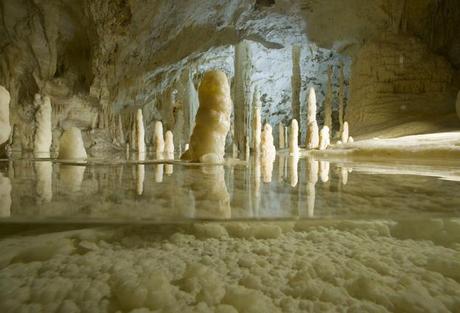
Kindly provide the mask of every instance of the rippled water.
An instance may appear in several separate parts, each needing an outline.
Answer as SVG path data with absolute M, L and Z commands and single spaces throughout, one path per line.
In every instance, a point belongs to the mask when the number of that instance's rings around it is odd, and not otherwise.
M 254 158 L 248 164 L 224 165 L 158 164 L 141 164 L 122 162 L 111 163 L 100 161 L 81 164 L 46 161 L 18 160 L 0 163 L 0 206 L 1 222 L 116 223 L 146 223 L 179 222 L 207 219 L 229 220 L 254 219 L 289 219 L 348 218 L 358 219 L 381 218 L 398 218 L 428 216 L 458 216 L 460 212 L 460 168 L 394 164 L 333 163 L 306 158 L 278 156 L 274 164 L 266 164 Z

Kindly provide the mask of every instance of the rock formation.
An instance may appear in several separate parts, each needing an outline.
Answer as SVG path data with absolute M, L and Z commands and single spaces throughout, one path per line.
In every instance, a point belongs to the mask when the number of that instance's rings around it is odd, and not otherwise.
M 278 129 L 279 143 L 279 149 L 284 149 L 286 147 L 285 142 L 286 142 L 284 134 L 285 133 L 284 126 L 284 125 L 281 121 L 278 125 Z
M 341 135 L 341 140 L 342 144 L 344 144 L 348 143 L 349 139 L 349 131 L 348 122 L 345 121 L 343 125 L 343 129 Z
M 146 152 L 145 145 L 145 131 L 144 127 L 142 109 L 138 109 L 136 115 L 136 140 L 137 150 L 138 156 L 145 156 L 145 150 Z
M 326 94 L 324 102 L 324 126 L 327 126 L 330 131 L 332 131 L 332 105 L 333 95 L 332 80 L 332 76 L 333 72 L 332 65 L 329 65 L 327 73 L 328 73 L 328 80 L 327 85 Z M 343 69 L 342 71 L 341 70 L 343 76 Z M 339 99 L 339 104 L 341 103 Z M 339 107 L 341 107 L 340 104 Z
M 296 45 L 292 46 L 292 77 L 291 75 L 292 97 L 291 103 L 292 109 L 292 117 L 298 121 L 301 121 L 300 116 L 300 104 L 301 78 L 301 70 L 300 63 L 301 47 Z
M 298 156 L 299 153 L 298 138 L 299 129 L 297 120 L 293 119 L 291 122 L 290 128 L 289 139 L 289 154 L 292 156 Z
M 9 107 L 10 101 L 10 95 L 8 91 L 2 86 L 0 86 L 0 146 L 8 140 L 11 132 Z M 4 151 L 0 151 L 0 155 L 2 152 Z
M 154 145 L 156 154 L 161 154 L 164 152 L 165 146 L 163 131 L 163 125 L 161 121 L 157 121 L 155 122 L 154 133 Z
M 261 138 L 262 127 L 261 116 L 261 108 L 260 95 L 257 89 L 254 92 L 254 96 L 252 106 L 253 106 L 252 117 L 252 148 L 254 153 L 257 154 L 260 152 Z
M 64 131 L 64 132 L 60 138 L 58 159 L 87 159 L 87 154 L 84 145 L 81 133 L 81 130 L 75 127 L 72 127 Z
M 261 156 L 262 158 L 275 159 L 276 155 L 276 150 L 275 146 L 273 142 L 272 128 L 270 124 L 266 123 L 264 126 L 261 136 Z
M 306 145 L 307 149 L 317 149 L 319 145 L 319 130 L 318 125 L 316 119 L 316 94 L 314 88 L 310 87 L 308 96 L 307 111 L 307 134 Z
M 35 116 L 36 126 L 34 137 L 34 157 L 40 157 L 49 158 L 50 154 L 50 149 L 52 142 L 52 123 L 51 119 L 52 115 L 52 109 L 50 99 L 49 97 L 45 96 L 42 97 L 40 94 L 36 94 L 34 104 L 37 109 Z
M 325 150 L 330 144 L 330 135 L 329 128 L 328 126 L 324 126 L 321 130 L 320 132 L 319 145 L 319 150 Z
M 168 130 L 165 135 L 165 145 L 164 152 L 167 159 L 172 160 L 174 159 L 174 153 L 175 149 L 174 148 L 174 144 L 173 133 L 169 130 Z
M 203 156 L 212 154 L 214 159 L 220 162 L 224 160 L 226 136 L 230 128 L 230 116 L 232 109 L 232 102 L 230 96 L 230 89 L 226 74 L 220 71 L 214 70 L 206 73 L 201 82 L 199 88 L 199 107 L 196 118 L 196 124 L 191 137 L 189 148 L 181 157 L 181 159 L 199 162 Z

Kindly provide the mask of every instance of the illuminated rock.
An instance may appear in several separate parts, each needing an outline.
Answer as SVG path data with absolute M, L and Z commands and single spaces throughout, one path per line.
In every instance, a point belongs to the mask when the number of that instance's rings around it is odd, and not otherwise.
M 10 95 L 8 91 L 2 86 L 0 86 L 0 144 L 6 142 L 9 138 L 11 132 L 11 128 L 9 118 L 9 111 Z
M 289 154 L 292 156 L 298 156 L 299 152 L 298 141 L 298 133 L 299 131 L 298 124 L 297 120 L 293 119 L 291 123 L 290 129 L 289 140 Z
M 72 127 L 66 130 L 65 130 L 60 139 L 59 149 L 59 153 L 58 158 L 61 159 L 87 159 L 87 154 L 84 145 L 80 129 L 75 127 Z

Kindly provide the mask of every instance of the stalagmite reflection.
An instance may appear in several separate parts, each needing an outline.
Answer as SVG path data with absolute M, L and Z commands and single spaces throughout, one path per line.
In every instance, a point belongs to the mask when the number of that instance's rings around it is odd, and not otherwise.
M 37 178 L 36 188 L 37 200 L 36 198 L 38 204 L 49 202 L 52 200 L 52 161 L 44 161 L 42 162 L 34 162 L 34 166 Z
M 210 218 L 227 219 L 231 217 L 230 197 L 225 182 L 225 171 L 223 166 L 202 166 L 198 176 L 193 178 L 190 185 L 196 204 L 195 218 Z
M 341 174 L 342 184 L 345 185 L 348 183 L 348 169 L 344 167 L 342 167 L 341 170 Z
M 295 156 L 289 156 L 288 161 L 288 165 L 290 181 L 290 185 L 293 187 L 296 187 L 298 182 L 298 163 L 299 159 L 298 155 L 293 155 Z
M 316 194 L 315 188 L 318 180 L 318 162 L 312 158 L 306 158 L 307 165 L 307 182 L 306 189 L 307 195 L 306 193 L 307 201 L 307 217 L 313 217 L 314 213 Z
M 278 169 L 278 182 L 282 183 L 285 175 L 285 156 L 280 154 L 279 156 Z
M 64 193 L 68 193 L 70 194 L 78 192 L 81 190 L 81 186 L 84 178 L 84 174 L 87 166 L 81 165 L 69 165 L 61 164 L 59 168 L 59 180 L 61 188 Z
M 330 163 L 327 161 L 319 161 L 319 172 L 320 178 L 323 183 L 325 183 L 329 181 L 329 177 Z
M 155 172 L 154 170 L 155 178 L 155 182 L 158 183 L 159 183 L 163 182 L 164 164 L 159 164 L 155 165 Z M 158 152 L 157 150 L 156 155 L 156 159 L 158 160 L 162 160 L 164 159 L 163 154 L 163 152 Z
M 11 205 L 12 201 L 11 196 L 11 192 L 12 188 L 10 178 L 6 177 L 1 173 L 0 174 L 0 217 L 7 217 L 11 216 Z
M 261 161 L 262 181 L 265 183 L 269 183 L 272 181 L 272 177 L 273 167 L 275 159 L 267 157 L 263 157 L 262 156 Z

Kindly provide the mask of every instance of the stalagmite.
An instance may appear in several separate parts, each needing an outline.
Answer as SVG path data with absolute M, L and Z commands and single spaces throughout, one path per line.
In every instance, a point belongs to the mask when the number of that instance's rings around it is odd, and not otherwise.
M 348 122 L 345 121 L 343 124 L 343 127 L 341 135 L 341 140 L 343 144 L 344 144 L 348 143 L 349 139 L 349 133 Z
M 11 132 L 11 128 L 9 118 L 9 111 L 10 95 L 8 91 L 2 86 L 0 86 L 0 145 L 6 142 L 9 138 Z M 0 153 L 2 152 L 4 151 L 0 151 Z
M 330 135 L 329 128 L 328 126 L 324 126 L 321 130 L 320 135 L 319 146 L 319 150 L 325 150 L 330 144 Z
M 10 178 L 8 177 L 4 177 L 2 173 L 0 173 L 0 217 L 7 217 L 11 216 L 11 203 L 12 205 L 11 192 L 12 188 Z M 2 92 L 1 88 L 4 88 L 0 86 L 0 96 L 1 98 L 1 92 Z M 1 110 L 2 108 L 0 106 L 0 108 L 0 113 L 4 113 Z M 0 114 L 0 118 L 1 120 L 1 116 Z M 2 100 L 0 99 L 1 103 Z M 2 104 L 0 103 L 1 106 Z
M 50 149 L 52 142 L 52 127 L 51 122 L 52 111 L 50 99 L 48 96 L 42 97 L 38 93 L 35 96 L 34 105 L 38 108 L 35 116 L 36 126 L 34 137 L 34 156 L 37 157 L 49 158 L 50 154 Z
M 245 40 L 235 45 L 235 51 L 234 66 L 235 72 L 233 84 L 233 89 L 234 93 L 232 97 L 234 101 L 234 122 L 235 136 L 234 138 L 237 145 L 240 159 L 245 157 L 246 144 L 248 128 L 248 120 L 251 97 L 251 53 L 249 43 Z
M 174 151 L 175 151 L 174 147 L 173 134 L 170 130 L 168 130 L 165 135 L 165 144 L 164 151 L 167 159 L 172 160 L 170 159 L 174 159 Z
M 331 129 L 332 131 L 332 100 L 333 96 L 332 81 L 332 76 L 333 72 L 332 65 L 329 65 L 328 70 L 328 79 L 326 95 L 324 103 L 324 125 L 328 127 L 330 131 Z
M 87 154 L 84 145 L 80 129 L 75 127 L 72 127 L 66 130 L 65 130 L 60 139 L 59 149 L 59 153 L 58 158 L 61 159 L 87 159 Z
M 142 156 L 145 155 L 145 150 L 146 152 L 145 145 L 145 131 L 144 127 L 142 109 L 138 109 L 137 111 L 136 118 L 136 139 L 138 156 Z
M 343 133 L 344 115 L 345 88 L 344 85 L 344 65 L 345 64 L 341 63 L 339 69 L 340 73 L 339 80 L 339 90 L 338 94 L 339 102 L 339 112 L 338 116 L 340 128 L 339 129 L 339 133 Z
M 157 121 L 155 122 L 154 135 L 154 142 L 155 150 L 156 154 L 165 152 L 164 151 L 165 145 L 164 140 L 163 129 L 163 125 L 161 121 Z
M 285 142 L 286 142 L 285 137 L 284 125 L 281 121 L 278 125 L 279 141 L 279 149 L 284 149 L 286 147 Z
M 42 162 L 34 162 L 34 166 L 37 178 L 36 191 L 37 197 L 37 201 L 39 204 L 49 202 L 52 200 L 52 172 L 53 166 L 51 161 L 44 161 Z
M 260 152 L 261 132 L 261 108 L 260 95 L 257 89 L 254 92 L 254 96 L 252 106 L 253 104 L 252 123 L 252 145 L 253 151 L 256 155 Z
M 292 74 L 291 78 L 292 96 L 291 104 L 292 106 L 292 117 L 298 121 L 300 121 L 300 101 L 301 79 L 301 69 L 300 64 L 301 46 L 292 46 Z
M 214 159 L 220 162 L 224 160 L 226 136 L 230 128 L 230 118 L 232 107 L 232 102 L 230 96 L 230 89 L 226 74 L 220 71 L 209 71 L 204 76 L 199 87 L 199 99 L 200 103 L 196 119 L 196 124 L 191 137 L 189 149 L 181 156 L 181 159 L 193 161 L 199 161 L 205 155 L 212 154 Z
M 296 119 L 293 119 L 291 122 L 289 138 L 289 154 L 292 156 L 296 156 L 299 154 L 298 139 L 298 130 L 299 132 L 298 124 Z
M 349 143 L 354 143 L 354 138 L 350 136 L 349 135 L 348 142 Z
M 307 149 L 317 149 L 319 146 L 319 130 L 318 125 L 316 119 L 316 96 L 314 88 L 310 87 L 309 91 L 307 107 L 308 114 L 307 119 L 307 138 L 306 143 Z
M 273 168 L 273 164 L 275 160 L 276 156 L 276 149 L 273 143 L 272 127 L 267 122 L 264 126 L 261 137 L 261 157 L 262 177 L 263 183 L 267 183 L 271 182 Z

